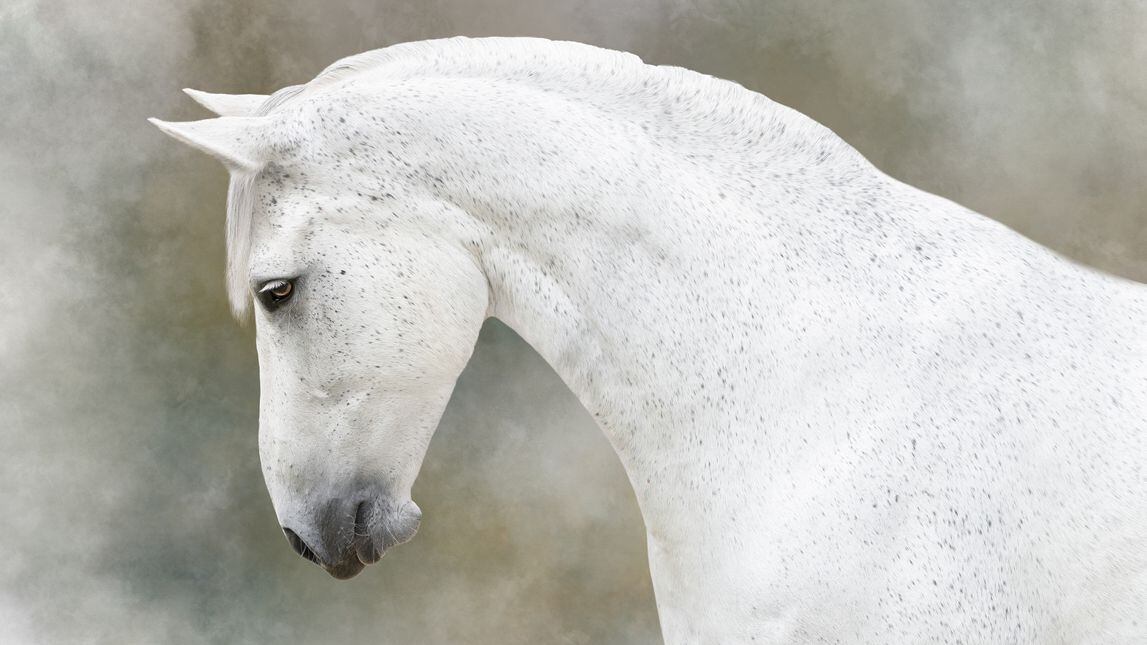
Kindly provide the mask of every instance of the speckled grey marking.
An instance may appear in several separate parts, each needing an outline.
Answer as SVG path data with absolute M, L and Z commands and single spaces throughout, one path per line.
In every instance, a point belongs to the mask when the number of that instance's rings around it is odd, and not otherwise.
M 262 378 L 260 437 L 265 477 L 281 521 L 336 556 L 350 537 L 321 533 L 333 501 L 359 491 L 411 535 L 418 519 L 408 496 L 428 442 L 487 315 L 505 320 L 539 351 L 597 419 L 629 473 L 648 529 L 650 565 L 665 637 L 669 643 L 803 642 L 884 643 L 1147 642 L 1147 350 L 1147 289 L 1076 265 L 976 213 L 888 178 L 823 126 L 733 83 L 587 46 L 528 39 L 454 39 L 400 45 L 342 60 L 310 83 L 282 90 L 245 117 L 256 101 L 198 98 L 233 115 L 161 128 L 225 161 L 233 172 L 229 221 L 233 304 L 241 316 L 252 306 L 251 287 L 271 278 L 298 278 L 293 300 L 273 313 L 254 307 Z

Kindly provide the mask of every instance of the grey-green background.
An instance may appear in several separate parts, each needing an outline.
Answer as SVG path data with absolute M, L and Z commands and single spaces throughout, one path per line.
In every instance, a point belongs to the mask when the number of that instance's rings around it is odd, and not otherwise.
M 888 173 L 979 210 L 1085 262 L 1140 279 L 1147 276 L 1147 3 L 1126 1 L 676 0 L 384 0 L 5 0 L 0 6 L 0 594 L 0 643 L 649 643 L 659 639 L 639 514 L 620 466 L 588 416 L 544 363 L 511 330 L 489 323 L 436 436 L 414 493 L 427 517 L 419 536 L 349 583 L 338 583 L 293 554 L 280 534 L 258 468 L 256 444 L 258 378 L 252 331 L 231 322 L 222 288 L 225 173 L 217 164 L 161 136 L 144 117 L 205 118 L 178 88 L 261 93 L 306 80 L 339 57 L 401 41 L 452 35 L 530 35 L 570 39 L 636 52 L 648 62 L 681 65 L 739 81 L 826 123 Z

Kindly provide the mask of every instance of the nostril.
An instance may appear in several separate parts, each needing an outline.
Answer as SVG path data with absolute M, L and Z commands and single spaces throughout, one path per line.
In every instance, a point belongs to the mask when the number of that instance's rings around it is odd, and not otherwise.
M 370 525 L 371 517 L 375 511 L 372 502 L 363 501 L 356 505 L 353 532 L 353 547 L 359 562 L 363 564 L 374 564 L 382 555 L 381 550 L 377 548 L 371 533 Z
M 299 555 L 315 564 L 319 564 L 318 558 L 315 554 L 299 536 L 291 529 L 283 527 L 283 531 L 287 538 L 293 550 Z
M 365 501 L 358 504 L 355 515 L 355 523 L 353 529 L 353 534 L 357 537 L 369 536 L 369 530 L 366 524 L 367 520 L 368 505 Z

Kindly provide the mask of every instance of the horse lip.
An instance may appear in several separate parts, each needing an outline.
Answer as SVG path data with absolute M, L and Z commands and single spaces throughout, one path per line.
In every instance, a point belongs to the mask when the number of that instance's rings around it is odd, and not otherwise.
M 335 579 L 342 580 L 348 580 L 356 576 L 367 566 L 356 557 L 351 557 L 345 561 L 333 566 L 323 566 L 324 570 Z
M 320 564 L 320 566 L 332 577 L 339 580 L 347 580 L 356 576 L 360 573 L 369 565 L 378 561 L 384 553 L 373 546 L 373 541 L 367 536 L 360 536 L 350 546 L 345 558 L 333 565 Z
M 390 548 L 406 542 L 413 538 L 421 523 L 422 511 L 414 502 L 409 500 L 388 511 L 382 511 L 368 500 L 363 500 L 355 509 L 352 540 L 341 548 L 334 563 L 329 564 L 315 554 L 304 550 L 302 555 L 320 566 L 335 579 L 346 580 L 354 577 L 363 571 L 365 567 L 379 561 Z M 384 516 L 374 521 L 373 513 L 383 512 Z

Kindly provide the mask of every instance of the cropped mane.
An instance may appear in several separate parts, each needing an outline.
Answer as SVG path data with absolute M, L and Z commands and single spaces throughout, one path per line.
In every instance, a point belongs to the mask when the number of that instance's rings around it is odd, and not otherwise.
M 331 64 L 308 83 L 284 87 L 268 97 L 252 116 L 266 116 L 294 103 L 314 98 L 349 81 L 410 78 L 425 74 L 440 77 L 492 77 L 552 91 L 637 119 L 654 113 L 657 118 L 644 123 L 647 133 L 664 144 L 678 148 L 683 159 L 766 158 L 775 166 L 797 157 L 804 163 L 828 166 L 841 161 L 841 172 L 848 172 L 863 158 L 828 128 L 741 85 L 679 67 L 646 65 L 637 55 L 574 42 L 521 37 L 453 38 L 403 43 L 354 55 Z M 250 313 L 251 299 L 246 272 L 251 246 L 253 199 L 251 194 L 257 173 L 233 173 L 228 194 L 227 217 L 228 293 L 234 316 L 242 322 Z

